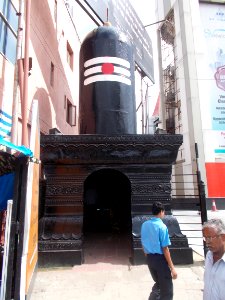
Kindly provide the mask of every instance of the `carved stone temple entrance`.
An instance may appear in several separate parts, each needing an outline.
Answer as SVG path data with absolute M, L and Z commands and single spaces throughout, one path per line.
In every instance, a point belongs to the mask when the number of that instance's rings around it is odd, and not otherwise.
M 142 135 L 129 135 L 79 135 L 75 136 L 55 135 L 46 135 L 41 137 L 41 155 L 43 179 L 41 183 L 41 189 L 39 229 L 39 265 L 44 266 L 55 265 L 73 265 L 85 262 L 85 246 L 92 233 L 108 234 L 113 233 L 122 233 L 125 239 L 129 240 L 129 257 L 132 263 L 137 264 L 144 262 L 144 256 L 141 248 L 140 235 L 140 230 L 142 222 L 151 216 L 151 206 L 154 201 L 161 201 L 165 206 L 167 215 L 164 220 L 168 227 L 171 240 L 171 254 L 175 263 L 193 263 L 192 250 L 188 245 L 187 238 L 181 233 L 178 222 L 171 214 L 171 179 L 172 165 L 176 159 L 178 150 L 182 142 L 182 135 Z

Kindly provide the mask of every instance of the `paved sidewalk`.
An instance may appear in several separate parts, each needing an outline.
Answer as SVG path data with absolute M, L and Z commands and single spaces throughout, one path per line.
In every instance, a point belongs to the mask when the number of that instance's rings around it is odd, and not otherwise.
M 32 295 L 30 300 L 98 300 L 124 300 L 128 299 L 133 300 L 147 300 L 153 283 L 146 265 L 134 266 L 124 264 L 100 263 L 84 264 L 80 266 L 75 266 L 71 268 L 39 269 L 36 278 Z M 194 252 L 194 264 L 177 266 L 178 275 L 178 279 L 174 281 L 174 300 L 202 300 L 203 278 L 203 274 L 204 270 L 203 266 L 204 262 L 203 257 Z
M 99 262 L 101 261 L 97 255 L 100 249 L 96 249 L 96 261 L 86 259 L 88 263 L 70 268 L 39 269 L 36 278 L 32 295 L 30 300 L 104 300 L 147 300 L 153 283 L 146 265 L 132 266 L 126 263 L 120 263 L 118 260 L 113 263 Z M 202 235 L 199 238 L 200 243 L 197 252 L 193 252 L 194 258 L 194 265 L 182 265 L 176 266 L 178 273 L 178 279 L 174 281 L 174 300 L 202 300 L 203 279 L 204 267 L 204 258 L 199 254 L 203 254 L 202 241 Z M 225 222 L 225 210 L 219 210 L 215 212 L 208 211 L 208 218 L 222 218 Z M 197 243 L 196 238 L 194 243 Z

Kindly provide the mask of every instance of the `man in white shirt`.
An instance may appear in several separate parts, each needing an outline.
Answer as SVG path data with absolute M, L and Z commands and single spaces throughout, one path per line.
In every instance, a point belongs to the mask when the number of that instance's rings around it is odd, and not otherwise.
M 219 219 L 212 219 L 204 223 L 202 231 L 203 231 L 203 238 L 206 243 L 206 245 L 209 250 L 206 256 L 205 262 L 204 285 L 203 300 L 225 300 L 225 224 Z

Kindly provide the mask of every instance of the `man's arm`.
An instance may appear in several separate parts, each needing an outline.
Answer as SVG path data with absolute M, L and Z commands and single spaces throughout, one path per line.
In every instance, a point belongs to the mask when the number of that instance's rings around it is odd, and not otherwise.
M 169 248 L 167 247 L 163 247 L 163 252 L 169 267 L 171 271 L 172 278 L 175 279 L 177 278 L 177 273 L 173 264 L 170 254 Z
M 143 246 L 142 245 L 142 249 L 143 251 L 145 256 L 147 256 L 147 253 L 145 251 Z
M 144 237 L 144 228 L 145 224 L 143 223 L 141 227 L 141 239 L 142 249 L 144 253 L 145 256 L 147 256 L 147 252 L 146 254 L 143 243 Z

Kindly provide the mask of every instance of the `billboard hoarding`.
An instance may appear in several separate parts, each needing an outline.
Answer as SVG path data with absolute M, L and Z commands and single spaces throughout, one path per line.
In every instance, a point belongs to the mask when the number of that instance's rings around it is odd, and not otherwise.
M 219 4 L 201 3 L 200 6 L 200 11 L 204 38 L 205 46 L 205 61 L 204 68 L 205 72 L 204 77 L 204 82 L 202 79 L 202 88 L 204 88 L 204 93 L 200 99 L 201 104 L 203 137 L 204 141 L 205 164 L 208 190 L 208 197 L 213 198 L 225 197 L 225 188 L 222 180 L 225 176 L 225 80 L 225 35 L 224 31 L 225 13 L 225 7 Z

